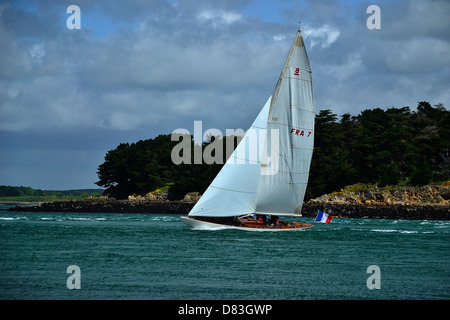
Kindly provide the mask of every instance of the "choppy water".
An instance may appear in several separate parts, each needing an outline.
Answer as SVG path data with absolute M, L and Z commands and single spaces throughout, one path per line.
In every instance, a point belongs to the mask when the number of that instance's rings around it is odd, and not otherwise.
M 335 219 L 329 224 L 316 224 L 313 228 L 298 232 L 249 232 L 237 230 L 193 230 L 183 224 L 177 215 L 46 213 L 0 212 L 0 299 L 262 299 L 450 299 L 450 221 L 383 220 L 365 219 Z M 80 289 L 68 290 L 67 279 L 72 275 L 66 272 L 69 265 L 80 267 Z M 370 265 L 378 265 L 380 289 L 368 290 L 367 279 L 372 275 L 366 271 Z M 312 218 L 300 218 L 299 221 L 311 222 Z

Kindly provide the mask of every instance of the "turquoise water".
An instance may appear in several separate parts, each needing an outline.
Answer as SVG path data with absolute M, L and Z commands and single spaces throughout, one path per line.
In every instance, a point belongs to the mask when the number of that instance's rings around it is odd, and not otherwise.
M 450 299 L 450 221 L 383 220 L 365 219 L 335 219 L 329 224 L 316 224 L 313 228 L 298 232 L 251 232 L 236 230 L 193 230 L 183 224 L 177 215 L 48 213 L 0 212 L 0 299 L 251 299 Z M 80 289 L 68 289 L 67 280 L 72 274 L 65 272 L 70 265 L 78 265 Z M 379 267 L 379 289 L 368 290 L 367 280 L 372 274 L 366 271 L 371 264 Z M 312 218 L 299 218 L 298 221 L 311 222 Z

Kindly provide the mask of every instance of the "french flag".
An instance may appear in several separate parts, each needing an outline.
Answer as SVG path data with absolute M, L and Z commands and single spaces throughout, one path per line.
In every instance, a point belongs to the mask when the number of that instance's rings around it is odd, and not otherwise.
M 327 223 L 327 224 L 332 220 L 332 216 L 322 212 L 322 211 L 319 210 L 318 214 L 315 220 L 315 222 Z

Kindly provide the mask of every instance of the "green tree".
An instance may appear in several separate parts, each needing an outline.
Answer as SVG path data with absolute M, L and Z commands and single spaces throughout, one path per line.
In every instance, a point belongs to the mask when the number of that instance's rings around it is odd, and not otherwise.
M 171 141 L 171 135 L 160 135 L 153 139 L 141 140 L 135 143 L 122 143 L 115 149 L 107 152 L 104 163 L 99 166 L 97 172 L 99 179 L 96 184 L 106 189 L 105 193 L 113 197 L 120 198 L 125 198 L 129 195 L 134 194 L 145 194 L 155 189 L 168 183 L 173 182 L 173 186 L 169 189 L 169 195 L 171 199 L 182 199 L 185 193 L 194 191 L 198 191 L 202 192 L 209 184 L 220 169 L 223 164 L 215 164 L 211 165 L 203 164 L 184 164 L 176 165 L 172 162 L 171 155 L 171 151 L 178 141 Z M 193 154 L 193 146 L 191 149 Z
M 381 109 L 382 108 L 367 109 L 355 116 L 346 113 L 340 117 L 329 110 L 320 110 L 315 119 L 315 144 L 307 192 L 305 200 L 333 191 L 354 183 L 377 183 L 381 185 L 392 185 L 400 183 L 413 184 L 425 184 L 430 182 L 449 179 L 450 163 L 450 112 L 441 104 L 432 106 L 427 101 L 418 102 L 417 111 L 412 111 L 409 107 Z M 98 167 L 98 180 L 96 184 L 106 189 L 106 193 L 116 197 L 123 198 L 131 194 L 145 194 L 168 183 L 174 183 L 169 190 L 170 199 L 181 199 L 185 193 L 194 191 L 203 192 L 221 169 L 222 164 L 193 164 L 183 163 L 176 165 L 172 162 L 171 151 L 179 141 L 171 141 L 171 135 L 160 135 L 153 139 L 141 140 L 135 143 L 121 143 L 113 150 L 107 152 L 104 163 Z M 216 138 L 211 138 L 200 146 L 195 146 L 190 135 L 190 155 L 192 160 L 195 147 L 208 151 L 214 150 L 212 143 Z M 216 157 L 215 150 L 210 156 Z M 224 162 L 227 153 L 223 152 Z

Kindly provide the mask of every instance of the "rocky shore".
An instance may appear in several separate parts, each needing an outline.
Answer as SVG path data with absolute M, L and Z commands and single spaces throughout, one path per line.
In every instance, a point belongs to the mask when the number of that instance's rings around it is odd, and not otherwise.
M 76 200 L 67 201 L 47 202 L 33 206 L 15 206 L 6 210 L 11 211 L 42 212 L 68 212 L 91 213 L 155 213 L 178 214 L 182 215 L 189 213 L 189 212 L 196 202 L 177 201 L 141 200 L 143 201 L 128 200 L 104 199 L 97 199 Z
M 319 210 L 326 212 L 336 217 L 351 218 L 413 219 L 426 220 L 450 220 L 450 187 L 444 186 L 423 186 L 418 188 L 408 187 L 391 187 L 379 188 L 375 186 L 369 186 L 358 184 L 311 200 L 304 204 L 301 214 L 306 217 L 314 217 Z M 34 206 L 17 206 L 6 210 L 13 211 L 44 212 L 74 212 L 97 213 L 154 213 L 177 214 L 181 215 L 188 214 L 198 199 L 198 194 L 189 194 L 182 200 L 169 202 L 163 194 L 158 197 L 140 197 L 132 196 L 126 200 L 107 199 L 102 197 L 80 200 L 42 203 Z
M 318 210 L 325 212 L 335 217 L 342 218 L 361 218 L 384 219 L 400 219 L 423 220 L 450 220 L 450 207 L 446 206 L 437 206 L 425 205 L 413 206 L 391 205 L 384 206 L 366 205 L 331 204 L 321 204 L 305 203 L 302 209 L 302 215 L 306 217 L 316 217 Z
M 418 187 L 402 186 L 388 186 L 381 188 L 375 185 L 355 184 L 335 192 L 311 200 L 303 206 L 302 214 L 305 216 L 316 216 L 318 209 L 332 215 L 340 217 L 363 218 L 402 219 L 437 220 L 450 220 L 450 188 L 446 185 L 427 185 Z

